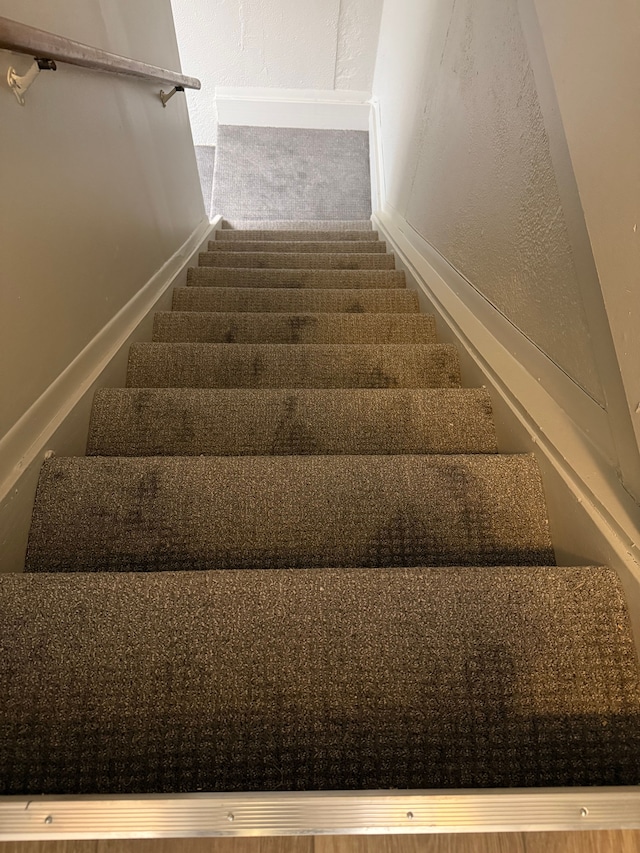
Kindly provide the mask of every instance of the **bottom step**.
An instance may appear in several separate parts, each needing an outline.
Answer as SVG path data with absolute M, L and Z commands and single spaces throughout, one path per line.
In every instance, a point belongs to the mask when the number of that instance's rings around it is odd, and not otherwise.
M 635 785 L 640 782 L 640 694 L 636 661 L 623 596 L 613 571 L 600 568 L 336 569 L 147 574 L 15 575 L 0 577 L 0 795 L 440 788 Z

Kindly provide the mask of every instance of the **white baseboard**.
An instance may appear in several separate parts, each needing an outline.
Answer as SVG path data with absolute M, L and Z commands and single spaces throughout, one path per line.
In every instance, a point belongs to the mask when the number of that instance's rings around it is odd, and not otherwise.
M 204 217 L 184 243 L 90 342 L 35 402 L 0 442 L 0 571 L 21 571 L 34 494 L 41 462 L 48 451 L 61 455 L 83 455 L 85 450 L 90 409 L 94 390 L 98 387 L 124 385 L 129 344 L 136 340 L 150 339 L 151 312 L 165 302 L 169 308 L 172 287 L 185 281 L 188 264 L 196 262 L 197 254 L 221 221 L 221 216 L 212 222 Z
M 219 125 L 232 125 L 369 131 L 370 93 L 342 90 L 315 90 L 264 88 L 241 88 L 217 87 L 215 97 Z

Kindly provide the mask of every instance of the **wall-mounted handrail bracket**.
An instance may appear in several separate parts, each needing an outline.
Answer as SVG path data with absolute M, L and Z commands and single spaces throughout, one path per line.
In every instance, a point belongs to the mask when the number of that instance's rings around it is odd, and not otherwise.
M 56 62 L 54 60 L 35 57 L 32 65 L 24 75 L 18 75 L 16 70 L 12 65 L 8 70 L 7 77 L 8 85 L 13 91 L 19 104 L 25 106 L 25 94 L 42 70 L 57 70 Z
M 163 90 L 160 91 L 160 98 L 162 102 L 163 108 L 166 108 L 167 102 L 178 92 L 184 92 L 184 87 L 177 84 L 170 92 L 165 94 Z
M 55 61 L 106 73 L 122 75 L 176 87 L 170 93 L 160 95 L 164 106 L 173 93 L 187 89 L 199 90 L 202 86 L 198 79 L 109 52 L 0 16 L 0 50 L 7 50 L 36 58 L 36 64 L 21 78 L 13 68 L 9 69 L 8 82 L 20 104 L 24 104 L 24 94 L 41 69 L 56 70 Z M 42 60 L 36 57 L 49 57 Z

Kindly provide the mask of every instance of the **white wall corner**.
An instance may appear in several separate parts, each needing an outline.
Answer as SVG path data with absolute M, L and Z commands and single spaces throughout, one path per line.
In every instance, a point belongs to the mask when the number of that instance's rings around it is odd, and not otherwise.
M 375 96 L 370 99 L 369 132 L 369 142 L 372 210 L 375 213 L 384 209 L 386 202 L 386 195 L 384 161 L 382 145 L 382 132 L 379 100 Z
M 344 90 L 312 90 L 304 89 L 216 87 L 215 100 L 219 124 L 249 126 L 369 131 L 371 110 L 370 93 Z

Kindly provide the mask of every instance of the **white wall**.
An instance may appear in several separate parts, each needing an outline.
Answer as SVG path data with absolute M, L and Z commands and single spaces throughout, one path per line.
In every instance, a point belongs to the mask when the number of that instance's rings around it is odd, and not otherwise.
M 217 137 L 217 120 L 214 98 L 215 87 L 243 87 L 281 89 L 371 91 L 382 6 L 381 0 L 208 0 L 172 0 L 179 45 L 183 66 L 202 79 L 206 93 L 204 97 L 188 96 L 195 144 L 214 145 Z
M 28 93 L 26 106 L 20 107 L 6 84 L 0 88 L 0 160 L 3 219 L 0 240 L 3 279 L 0 342 L 2 349 L 0 436 L 4 435 L 102 327 L 183 242 L 204 214 L 184 102 L 178 97 L 164 110 L 157 99 L 158 85 L 101 74 L 60 64 L 57 72 L 43 72 Z M 18 5 L 7 0 L 0 0 L 0 15 L 151 63 L 180 68 L 168 0 L 131 4 L 124 0 L 55 0 L 44 5 L 38 0 L 26 0 Z M 0 52 L 0 79 L 5 80 L 9 64 L 26 69 L 31 59 Z
M 542 471 L 553 542 L 560 565 L 612 565 L 623 582 L 640 650 L 640 409 L 640 337 L 637 333 L 640 219 L 640 20 L 638 1 L 557 0 L 385 0 L 374 83 L 373 150 L 378 202 L 373 221 L 396 252 L 397 261 L 419 293 L 424 310 L 435 312 L 440 338 L 459 347 L 465 382 L 490 388 L 501 451 L 535 453 Z
M 384 50 L 392 39 L 394 55 L 380 57 L 374 89 L 382 104 L 384 154 L 394 170 L 388 183 L 388 201 L 511 321 L 598 401 L 603 395 L 593 354 L 573 256 L 532 71 L 515 3 L 502 0 L 443 0 L 421 4 L 418 36 L 410 25 L 412 0 L 396 0 L 386 5 L 383 26 Z M 398 75 L 411 77 L 409 89 L 417 93 L 410 107 L 393 103 L 404 86 Z M 407 51 L 398 28 L 412 30 L 411 36 L 421 42 Z M 388 109 L 404 111 L 392 121 Z
M 59 64 L 56 72 L 42 72 L 26 95 L 26 106 L 20 107 L 6 83 L 0 83 L 0 177 L 2 216 L 0 239 L 0 500 L 11 491 L 40 439 L 46 441 L 48 425 L 79 390 L 64 378 L 75 372 L 91 346 L 202 224 L 204 214 L 185 100 L 177 95 L 164 110 L 159 100 L 159 85 Z M 180 66 L 169 0 L 50 0 L 45 5 L 40 0 L 0 1 L 0 15 L 137 59 L 180 71 Z M 24 74 L 32 59 L 0 50 L 0 81 L 5 81 L 10 64 Z M 5 546 L 4 505 L 0 514 L 0 551 Z
M 614 3 L 602 3 L 597 0 L 535 0 L 535 5 L 584 214 L 624 386 L 625 404 L 633 424 L 636 442 L 640 444 L 640 264 L 640 49 L 640 3 L 636 0 L 618 0 Z
M 506 318 L 532 355 L 526 367 L 543 383 L 559 372 L 573 383 L 557 383 L 553 391 L 612 464 L 621 467 L 626 485 L 639 496 L 637 443 L 630 444 L 631 428 L 629 406 L 621 406 L 621 379 L 609 323 L 619 322 L 627 334 L 626 356 L 635 387 L 629 401 L 640 402 L 638 335 L 633 336 L 633 314 L 628 302 L 637 286 L 639 235 L 634 231 L 640 200 L 637 151 L 640 140 L 639 55 L 635 45 L 639 19 L 635 0 L 623 0 L 618 4 L 536 2 L 543 22 L 541 29 L 531 0 L 385 0 L 373 92 L 378 104 L 386 205 L 396 218 L 445 258 L 484 298 L 497 319 Z M 617 282 L 607 318 L 602 299 L 609 300 L 606 279 Z M 602 422 L 598 437 L 592 428 L 595 421 Z M 626 289 L 627 304 L 619 298 Z

